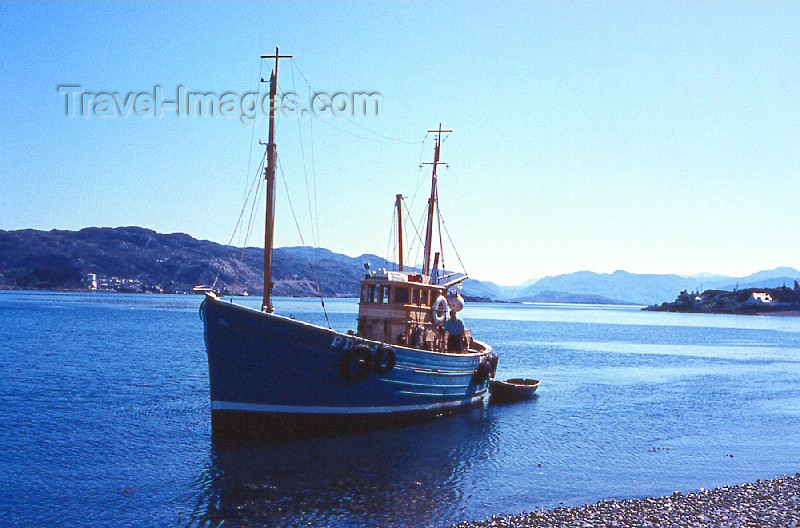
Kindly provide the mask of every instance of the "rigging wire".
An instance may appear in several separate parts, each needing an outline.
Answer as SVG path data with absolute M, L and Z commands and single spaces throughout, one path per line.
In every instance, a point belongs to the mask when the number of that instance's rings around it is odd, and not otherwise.
M 446 224 L 443 217 L 440 212 L 441 225 L 444 229 L 456 256 L 463 270 L 465 275 L 468 275 L 466 268 L 460 256 L 449 232 L 447 229 Z
M 320 247 L 320 242 L 319 217 L 317 185 L 315 167 L 315 154 L 313 134 L 313 120 L 309 120 L 309 127 L 311 151 L 311 162 L 312 178 L 314 194 L 314 211 L 315 209 L 314 220 L 316 225 L 317 241 L 317 247 Z M 311 91 L 309 86 L 308 90 L 310 95 Z
M 248 225 L 241 248 L 238 260 L 244 264 L 244 256 L 249 242 L 252 229 L 253 219 L 261 201 L 261 197 L 264 191 L 266 186 L 262 185 L 265 180 L 259 177 L 254 197 L 251 208 L 250 217 L 248 221 Z
M 411 203 L 413 205 L 421 185 L 423 171 L 421 165 L 425 144 L 429 134 L 426 134 L 420 142 L 411 142 L 388 136 L 372 130 L 357 123 L 350 116 L 344 116 L 350 124 L 382 139 L 380 140 L 362 135 L 335 125 L 315 115 L 312 108 L 308 115 L 313 119 L 309 123 L 311 142 L 312 184 L 314 191 L 314 212 L 311 203 L 311 191 L 308 180 L 308 174 L 304 151 L 304 145 L 302 137 L 302 128 L 298 121 L 298 128 L 309 212 L 312 224 L 312 238 L 315 244 L 319 246 L 319 222 L 314 150 L 313 145 L 313 120 L 316 119 L 339 131 L 361 139 L 378 143 L 390 143 L 412 145 L 420 145 L 420 167 L 418 171 L 416 188 Z M 306 254 L 326 318 L 330 324 L 316 274 L 290 198 L 289 204 L 302 244 L 306 250 Z M 321 95 L 311 85 L 296 60 L 290 60 L 307 86 L 310 102 L 312 92 L 314 97 Z M 408 218 L 411 222 L 417 237 L 408 252 L 409 256 L 418 239 L 420 243 L 417 247 L 417 258 L 422 245 L 419 230 L 409 212 Z M 280 157 L 277 159 L 288 197 L 288 185 L 282 165 Z M 387 244 L 387 258 L 395 227 L 393 218 L 389 244 Z M 437 217 L 440 223 L 439 230 L 440 246 L 442 245 L 441 222 L 437 205 Z M 296 79 L 292 68 L 292 83 L 295 94 L 296 92 Z M 279 124 L 282 112 L 279 111 L 276 123 L 276 130 Z M 395 237 L 395 249 L 399 242 Z M 287 91 L 281 91 L 281 95 L 286 95 Z M 409 207 L 403 202 L 408 212 Z M 443 137 L 442 142 L 450 135 Z M 402 232 L 397 235 L 402 236 Z M 442 264 L 444 263 L 442 254 Z
M 444 247 L 443 245 L 442 234 L 441 217 L 438 200 L 438 195 L 435 202 L 437 221 L 438 233 L 439 237 L 440 259 L 441 268 L 444 272 L 446 269 L 445 265 L 444 252 Z
M 256 122 L 254 121 L 251 129 L 250 148 L 248 158 L 248 164 L 246 174 L 250 174 L 251 165 L 252 157 L 254 146 L 254 135 L 256 127 Z M 256 100 L 258 101 L 260 97 L 261 86 L 263 77 L 263 69 L 264 59 L 261 59 L 260 62 L 259 79 L 257 87 L 257 91 Z M 246 204 L 248 190 L 247 181 L 246 179 L 244 199 Z M 242 245 L 240 236 L 240 246 Z
M 427 139 L 429 134 L 427 132 L 421 143 L 417 173 L 417 180 L 415 186 L 415 190 L 411 200 L 411 207 L 413 207 L 414 203 L 423 180 L 422 175 L 424 171 L 424 166 L 422 161 L 424 153 L 425 146 L 425 142 Z
M 408 241 L 413 240 L 408 236 L 409 232 L 408 220 L 403 225 L 403 231 L 402 235 L 404 241 Z M 409 256 L 410 254 L 408 246 L 406 244 L 405 251 L 405 256 Z M 404 258 L 404 266 L 406 261 L 410 260 L 408 258 Z M 403 201 L 403 205 L 405 205 L 404 200 Z M 410 266 L 410 261 L 409 264 Z
M 278 166 L 280 170 L 282 178 L 287 195 L 287 201 L 299 235 L 302 244 L 304 249 L 312 276 L 312 278 L 315 284 L 328 327 L 332 329 L 327 311 L 326 309 L 323 295 L 317 279 L 317 275 L 311 260 L 307 245 L 306 245 L 289 193 L 288 185 L 282 165 L 280 156 L 277 156 Z
M 227 245 L 230 247 L 241 224 L 254 186 L 260 182 L 260 175 L 261 167 L 263 167 L 263 159 L 258 172 L 257 173 L 256 177 L 251 184 L 241 209 L 239 216 Z M 212 284 L 212 289 L 216 286 L 223 266 L 223 262 L 220 262 L 216 271 L 214 280 Z
M 408 205 L 403 200 L 403 204 L 405 208 L 407 213 L 407 217 L 414 229 L 416 236 L 412 241 L 407 251 L 407 255 L 411 255 L 413 249 L 416 247 L 415 262 L 416 262 L 419 256 L 419 251 L 422 245 L 422 238 L 419 230 L 414 220 Z M 416 243 L 419 242 L 419 245 Z
M 311 145 L 312 181 L 314 200 L 314 212 L 312 212 L 311 199 L 311 192 L 309 185 L 307 169 L 307 165 L 304 152 L 304 146 L 302 128 L 298 118 L 298 134 L 301 150 L 304 178 L 309 215 L 309 223 L 311 224 L 312 242 L 317 248 L 320 246 L 320 236 L 316 178 L 315 165 L 315 159 L 313 143 L 313 125 L 310 121 L 311 133 Z M 301 242 L 305 249 L 306 256 L 322 303 L 323 311 L 325 311 L 324 300 L 321 295 L 321 290 L 315 272 L 310 255 L 300 228 L 299 222 L 292 207 L 292 213 L 300 236 Z M 296 84 L 294 74 L 294 69 L 291 70 L 293 90 L 292 94 L 296 96 Z M 280 164 L 290 206 L 292 206 L 288 190 L 288 184 Z M 315 260 L 318 266 L 321 256 L 317 251 L 315 254 Z M 281 97 L 285 96 L 289 93 L 282 89 Z M 326 319 L 330 327 L 327 312 L 325 312 Z M 278 117 L 284 113 L 281 111 Z M 278 88 L 282 87 L 279 83 Z M 298 104 L 300 102 L 292 101 Z M 280 162 L 280 156 L 278 160 Z
M 384 135 L 369 129 L 363 126 L 358 124 L 352 117 L 345 115 L 344 117 L 352 124 L 357 127 L 361 129 L 374 134 L 391 142 L 407 145 L 415 145 L 419 143 L 417 142 L 407 141 L 394 138 Z
M 396 255 L 398 256 L 398 260 L 393 263 L 393 270 L 397 271 L 399 268 L 398 240 L 399 240 L 396 236 L 394 239 L 394 245 L 392 249 L 392 255 Z
M 389 235 L 387 242 L 387 246 L 385 262 L 387 266 L 391 262 L 390 257 L 396 254 L 397 244 L 395 235 L 396 221 L 396 208 L 393 208 L 393 214 L 390 226 Z M 393 250 L 391 249 L 393 240 L 395 241 Z
M 414 263 L 421 268 L 420 253 L 424 244 L 422 238 L 421 231 L 422 233 L 422 223 L 425 218 L 425 213 L 422 213 L 422 216 L 419 221 L 419 224 L 414 223 L 414 221 L 410 211 L 408 214 L 411 222 L 414 226 L 414 230 L 417 236 L 409 246 L 408 252 L 409 256 L 414 249 Z
M 317 120 L 326 125 L 342 132 L 358 138 L 377 143 L 382 144 L 396 144 L 395 142 L 389 141 L 381 141 L 361 135 L 352 132 L 332 124 L 326 120 L 316 116 L 313 112 L 309 112 L 309 116 Z
M 318 246 L 318 237 L 314 227 L 314 220 L 311 202 L 311 194 L 308 177 L 307 166 L 305 158 L 303 137 L 301 123 L 300 119 L 297 119 L 298 131 L 298 135 L 302 162 L 305 185 L 309 216 L 309 220 L 311 224 L 312 241 L 317 248 Z M 293 93 L 296 94 L 296 86 L 294 74 L 294 68 L 290 68 L 291 75 L 292 79 Z
M 359 128 L 390 142 L 401 144 L 406 144 L 411 145 L 418 144 L 418 142 L 404 140 L 388 136 L 374 131 L 357 123 L 350 117 L 345 115 L 344 117 L 353 125 Z M 306 83 L 308 87 L 314 94 L 314 97 L 321 94 L 313 88 L 307 78 L 302 71 L 297 62 L 293 57 L 290 62 L 296 67 L 298 72 Z M 379 141 L 361 136 L 355 136 L 358 137 L 369 140 L 379 142 Z M 320 119 L 314 114 L 313 109 L 309 112 L 311 116 Z M 309 102 L 312 100 L 309 97 Z
M 298 119 L 298 133 L 302 158 L 307 200 L 309 208 L 309 221 L 311 225 L 312 241 L 316 247 L 319 247 L 319 217 L 318 213 L 314 156 L 313 141 L 313 124 L 312 127 L 311 149 L 312 167 L 312 173 L 314 193 L 314 201 L 316 214 L 312 214 L 311 209 L 311 200 L 304 151 L 300 121 Z M 278 84 L 281 100 L 290 93 L 296 96 L 296 87 L 293 70 L 291 70 L 292 76 L 293 92 L 288 92 L 282 89 L 280 83 Z M 281 118 L 283 114 L 283 106 L 276 106 L 276 112 L 278 112 L 278 120 L 276 120 L 276 132 Z M 316 255 L 316 262 L 319 263 L 321 257 L 318 252 Z M 279 96 L 276 91 L 276 103 Z M 294 102 L 299 105 L 299 102 L 295 100 L 290 100 Z
M 260 199 L 263 189 L 262 185 L 265 179 L 260 177 L 262 171 L 264 166 L 264 159 L 262 159 L 258 173 L 259 174 L 258 183 L 252 205 L 249 219 L 247 229 L 245 233 L 244 245 L 242 248 L 242 256 L 244 252 L 244 248 L 247 246 L 252 230 L 253 220 L 257 206 L 261 203 Z

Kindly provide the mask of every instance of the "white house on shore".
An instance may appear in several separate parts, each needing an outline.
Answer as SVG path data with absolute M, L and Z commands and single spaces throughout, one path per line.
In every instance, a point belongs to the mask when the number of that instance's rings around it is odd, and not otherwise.
M 762 306 L 771 303 L 773 299 L 769 293 L 763 292 L 753 292 L 747 301 L 747 306 Z

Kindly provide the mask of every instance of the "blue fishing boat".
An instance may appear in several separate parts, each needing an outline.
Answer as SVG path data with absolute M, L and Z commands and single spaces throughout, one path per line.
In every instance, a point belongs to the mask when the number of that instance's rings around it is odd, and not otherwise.
M 497 365 L 497 357 L 490 346 L 473 338 L 469 329 L 452 337 L 445 331 L 447 312 L 463 309 L 463 300 L 456 290 L 467 274 L 446 274 L 439 269 L 439 253 L 432 252 L 435 209 L 438 204 L 437 179 L 442 133 L 451 132 L 440 127 L 435 132 L 435 145 L 421 270 L 406 270 L 403 262 L 402 195 L 396 197 L 399 244 L 397 270 L 368 270 L 361 281 L 357 332 L 340 332 L 275 313 L 271 297 L 273 236 L 275 201 L 275 105 L 279 54 L 276 48 L 275 63 L 270 79 L 269 140 L 266 151 L 266 205 L 264 268 L 264 291 L 261 310 L 223 301 L 213 292 L 207 292 L 201 308 L 209 370 L 212 433 L 217 440 L 249 433 L 270 436 L 318 435 L 383 425 L 391 425 L 449 414 L 482 404 Z

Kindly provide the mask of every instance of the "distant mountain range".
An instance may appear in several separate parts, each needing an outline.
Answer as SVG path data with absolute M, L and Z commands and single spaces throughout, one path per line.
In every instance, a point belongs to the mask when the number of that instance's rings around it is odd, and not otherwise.
M 196 239 L 183 233 L 163 234 L 140 227 L 115 228 L 86 228 L 79 231 L 0 230 L 0 288 L 53 289 L 84 289 L 86 274 L 93 273 L 101 277 L 117 277 L 133 281 L 138 289 L 149 291 L 189 291 L 198 284 L 212 285 L 225 292 L 261 294 L 263 250 L 259 248 L 238 248 Z M 800 279 L 799 270 L 784 267 L 760 272 L 744 277 L 733 277 L 704 274 L 690 277 L 677 275 L 635 274 L 622 271 L 606 274 L 584 271 L 532 280 L 517 286 L 502 286 L 489 282 L 467 279 L 462 293 L 469 296 L 509 301 L 652 305 L 674 300 L 681 290 L 718 289 L 777 287 Z M 370 263 L 373 268 L 393 266 L 383 258 L 370 254 L 351 257 L 320 248 L 288 247 L 274 250 L 274 293 L 278 295 L 301 296 L 317 295 L 319 289 L 324 296 L 357 296 L 359 280 L 364 276 L 364 263 Z
M 606 304 L 628 304 L 651 305 L 674 300 L 681 290 L 715 289 L 724 290 L 751 288 L 774 288 L 785 284 L 791 287 L 795 279 L 800 281 L 800 271 L 793 268 L 783 267 L 759 272 L 743 277 L 732 277 L 719 275 L 692 277 L 668 274 L 635 274 L 620 270 L 607 275 L 586 271 L 546 277 L 525 286 L 511 287 L 501 286 L 488 282 L 467 280 L 464 289 L 472 295 L 510 301 L 559 302 L 576 302 L 574 295 L 594 296 L 590 302 Z

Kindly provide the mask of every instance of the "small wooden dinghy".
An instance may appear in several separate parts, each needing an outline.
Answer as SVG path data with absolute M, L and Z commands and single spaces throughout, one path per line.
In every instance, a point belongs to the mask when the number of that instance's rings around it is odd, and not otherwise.
M 540 380 L 517 378 L 512 378 L 505 381 L 496 380 L 492 380 L 489 387 L 490 395 L 490 401 L 499 403 L 508 402 L 519 401 L 532 398 L 540 383 Z

